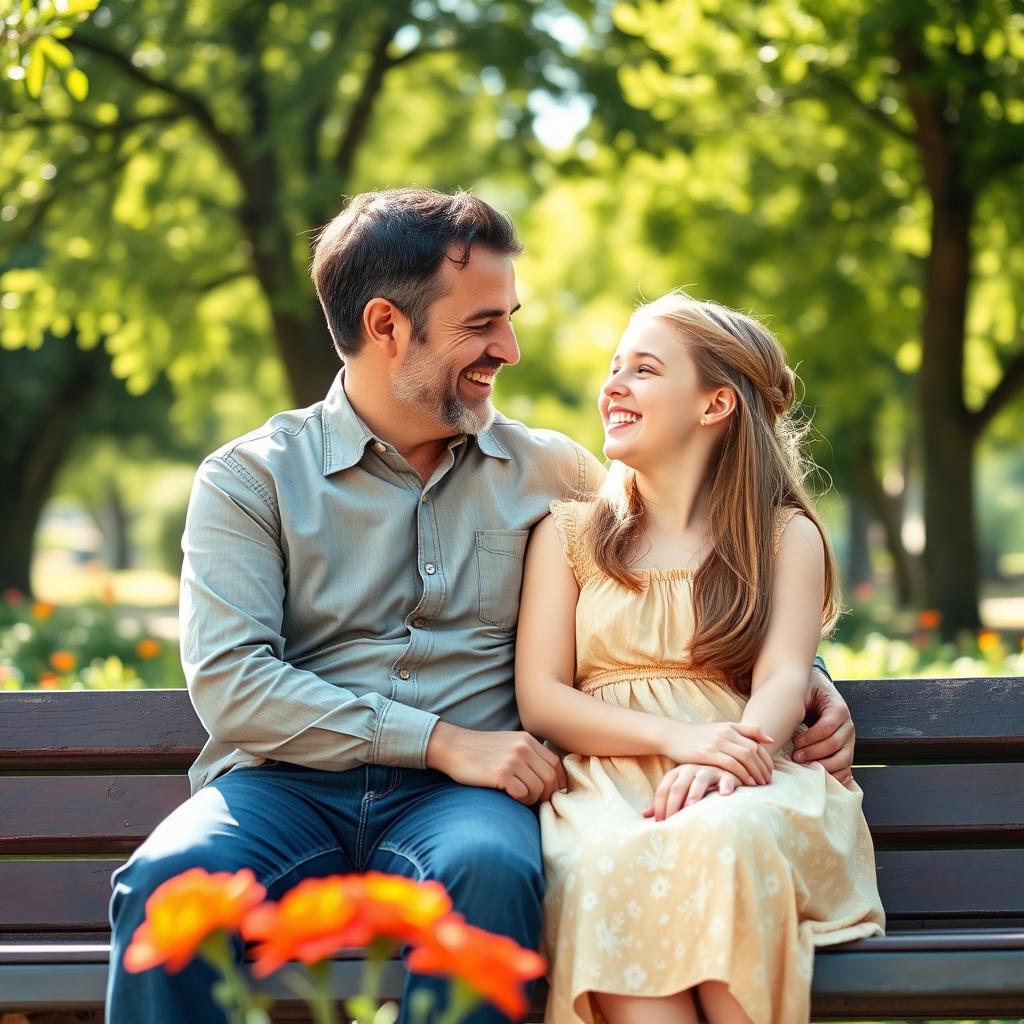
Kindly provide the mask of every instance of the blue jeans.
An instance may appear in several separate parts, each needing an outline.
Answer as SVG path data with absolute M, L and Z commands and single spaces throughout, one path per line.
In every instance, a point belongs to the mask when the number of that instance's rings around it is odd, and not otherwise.
M 144 902 L 159 884 L 196 865 L 212 872 L 251 868 L 274 900 L 304 878 L 372 870 L 443 882 L 457 909 L 474 925 L 511 937 L 528 948 L 538 948 L 542 920 L 543 878 L 538 821 L 534 812 L 501 792 L 459 785 L 439 772 L 369 765 L 343 773 L 323 772 L 280 763 L 253 768 L 240 768 L 218 778 L 173 812 L 113 877 L 111 966 L 107 997 L 108 1024 L 226 1024 L 224 1015 L 211 999 L 212 971 L 198 959 L 176 976 L 158 967 L 134 976 L 120 967 L 124 951 L 144 915 Z M 427 989 L 443 1004 L 444 982 L 408 975 L 402 1007 L 416 990 Z M 472 1024 L 497 1024 L 508 1019 L 487 1005 L 471 1015 Z

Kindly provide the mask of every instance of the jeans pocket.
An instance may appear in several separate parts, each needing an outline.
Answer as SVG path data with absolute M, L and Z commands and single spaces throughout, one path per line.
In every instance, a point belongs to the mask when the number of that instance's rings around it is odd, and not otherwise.
M 482 621 L 503 630 L 512 630 L 517 625 L 524 556 L 529 530 L 477 530 L 475 534 L 479 591 L 479 616 Z

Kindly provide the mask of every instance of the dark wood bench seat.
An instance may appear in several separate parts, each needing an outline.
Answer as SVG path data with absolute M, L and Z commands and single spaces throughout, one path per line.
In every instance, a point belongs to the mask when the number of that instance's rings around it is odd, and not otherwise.
M 865 793 L 865 811 L 876 843 L 879 885 L 889 922 L 888 936 L 818 951 L 815 961 L 812 1008 L 815 1021 L 1024 1016 L 1024 678 L 996 677 L 981 679 L 881 680 L 840 683 L 858 726 L 857 778 Z M 189 792 L 184 774 L 205 737 L 183 691 L 0 692 L 0 1011 L 87 1008 L 102 1005 L 108 955 L 106 914 L 110 873 Z M 361 967 L 357 954 L 334 961 L 333 978 L 338 994 L 354 991 Z M 402 970 L 396 962 L 384 978 L 385 993 L 398 995 Z

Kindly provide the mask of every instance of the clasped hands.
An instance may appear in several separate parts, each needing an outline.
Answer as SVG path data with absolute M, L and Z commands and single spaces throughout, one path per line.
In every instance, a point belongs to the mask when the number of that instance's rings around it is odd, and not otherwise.
M 770 783 L 774 765 L 767 746 L 776 742 L 758 726 L 752 724 L 723 722 L 700 724 L 673 722 L 672 742 L 666 745 L 665 755 L 676 762 L 676 766 L 668 771 L 656 789 L 651 806 L 643 810 L 644 817 L 660 821 L 699 801 L 710 792 L 717 791 L 723 796 L 730 795 L 740 785 L 756 786 Z

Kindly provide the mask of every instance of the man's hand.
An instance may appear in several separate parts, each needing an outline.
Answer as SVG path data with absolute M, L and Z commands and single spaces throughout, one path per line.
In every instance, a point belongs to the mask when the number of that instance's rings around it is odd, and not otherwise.
M 470 730 L 439 721 L 431 733 L 426 753 L 427 767 L 440 771 L 461 784 L 501 790 L 522 804 L 531 805 L 550 798 L 555 791 L 567 789 L 567 779 L 559 757 L 526 732 L 490 732 Z
M 854 754 L 855 730 L 849 708 L 834 685 L 820 669 L 813 668 L 807 707 L 809 715 L 816 719 L 808 730 L 796 736 L 794 760 L 801 763 L 819 761 L 825 769 L 844 785 L 849 785 L 853 778 L 851 768 Z

